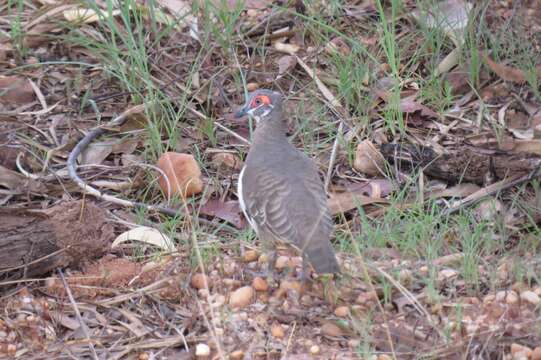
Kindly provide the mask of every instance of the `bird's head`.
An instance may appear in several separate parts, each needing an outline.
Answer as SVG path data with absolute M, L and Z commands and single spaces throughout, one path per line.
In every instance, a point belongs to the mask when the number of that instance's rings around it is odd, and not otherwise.
M 266 119 L 275 111 L 280 111 L 281 109 L 282 97 L 280 93 L 271 90 L 263 89 L 259 89 L 248 94 L 247 103 L 235 113 L 235 117 L 239 118 L 247 114 L 254 118 L 258 124 Z

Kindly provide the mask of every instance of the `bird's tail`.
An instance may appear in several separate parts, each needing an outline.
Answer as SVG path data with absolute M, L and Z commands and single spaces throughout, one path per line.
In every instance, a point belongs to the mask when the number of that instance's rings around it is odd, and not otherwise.
M 310 263 L 318 274 L 333 273 L 340 273 L 340 267 L 338 263 L 333 249 L 330 243 L 328 242 L 317 247 L 309 246 L 304 250 L 304 254 L 307 258 Z

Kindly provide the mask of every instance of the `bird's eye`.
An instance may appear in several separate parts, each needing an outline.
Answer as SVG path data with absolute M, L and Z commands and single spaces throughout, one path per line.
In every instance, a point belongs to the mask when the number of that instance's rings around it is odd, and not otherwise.
M 258 98 L 255 99 L 255 104 L 258 106 L 262 104 L 261 100 Z

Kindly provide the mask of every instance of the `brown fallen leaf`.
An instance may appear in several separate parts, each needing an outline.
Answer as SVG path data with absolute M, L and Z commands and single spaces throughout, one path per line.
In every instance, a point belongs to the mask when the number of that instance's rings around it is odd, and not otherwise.
M 227 0 L 226 2 L 228 10 L 234 10 L 243 5 L 245 9 L 252 9 L 261 10 L 266 8 L 272 4 L 272 0 Z M 221 6 L 221 0 L 213 0 L 212 2 L 217 6 Z M 204 4 L 204 0 L 200 3 Z
M 329 194 L 328 204 L 331 214 L 335 215 L 339 213 L 343 213 L 361 206 L 377 203 L 387 204 L 389 201 L 381 197 L 386 196 L 393 190 L 393 186 L 388 180 L 382 179 L 376 179 L 366 183 L 350 184 L 345 191 L 341 192 L 336 191 Z
M 20 77 L 14 76 L 0 76 L 0 103 L 18 105 L 26 104 L 32 102 L 35 98 L 35 94 L 32 86 L 28 80 Z
M 223 201 L 219 199 L 209 199 L 199 210 L 200 214 L 216 217 L 231 223 L 236 227 L 240 229 L 244 228 L 246 224 L 244 218 L 241 213 L 239 202 L 235 200 Z
M 402 99 L 401 98 L 400 105 L 400 110 L 405 113 L 412 113 L 420 111 L 421 115 L 428 117 L 439 118 L 438 114 L 426 106 L 414 100 L 418 94 L 415 94 Z
M 112 142 L 102 142 L 100 143 L 94 143 L 90 144 L 84 149 L 79 158 L 79 164 L 84 165 L 99 165 L 111 154 L 113 146 Z
M 523 70 L 519 69 L 506 65 L 500 64 L 495 62 L 491 59 L 485 54 L 483 57 L 490 69 L 503 79 L 507 81 L 515 82 L 520 84 L 527 81 L 527 75 Z M 535 70 L 538 79 L 541 79 L 541 65 L 536 65 Z
M 525 83 L 527 80 L 526 76 L 522 70 L 506 65 L 501 64 L 497 63 L 488 57 L 488 55 L 484 54 L 483 57 L 485 61 L 491 70 L 496 73 L 499 77 L 506 81 L 514 82 L 520 84 Z
M 278 75 L 282 75 L 294 67 L 297 63 L 297 61 L 295 57 L 290 55 L 286 55 L 281 57 L 278 61 L 278 65 L 279 69 L 278 71 Z
M 430 197 L 434 198 L 449 197 L 465 197 L 470 195 L 479 190 L 480 188 L 478 185 L 470 183 L 461 183 L 449 188 L 435 191 L 430 194 Z
M 224 153 L 219 153 L 215 154 L 212 158 L 212 163 L 217 169 L 223 168 L 236 170 L 240 170 L 242 167 L 242 162 L 238 156 L 234 154 L 230 153 L 222 152 Z

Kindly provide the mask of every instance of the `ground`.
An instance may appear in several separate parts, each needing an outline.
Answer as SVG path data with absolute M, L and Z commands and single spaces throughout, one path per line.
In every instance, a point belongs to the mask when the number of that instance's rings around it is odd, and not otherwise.
M 176 359 L 541 359 L 540 163 L 541 155 L 541 4 L 537 1 L 388 0 L 340 1 L 217 0 L 109 1 L 11 0 L 0 6 L 0 323 L 0 358 Z M 313 275 L 311 283 L 299 282 L 301 258 L 289 248 L 280 249 L 273 278 L 263 275 L 270 257 L 240 213 L 236 191 L 237 177 L 249 147 L 252 125 L 248 119 L 235 120 L 232 114 L 245 100 L 245 92 L 266 87 L 284 93 L 290 140 L 316 162 L 324 180 L 336 226 L 332 241 L 343 272 L 333 277 Z

